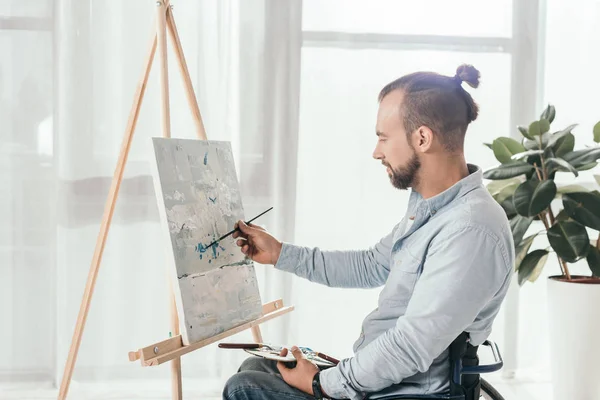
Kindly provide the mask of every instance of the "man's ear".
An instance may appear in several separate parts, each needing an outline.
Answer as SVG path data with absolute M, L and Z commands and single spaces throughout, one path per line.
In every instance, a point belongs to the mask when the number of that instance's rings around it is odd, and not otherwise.
M 425 126 L 421 126 L 416 129 L 412 136 L 413 142 L 412 144 L 416 151 L 423 153 L 428 152 L 432 147 L 434 143 L 434 133 L 429 127 Z

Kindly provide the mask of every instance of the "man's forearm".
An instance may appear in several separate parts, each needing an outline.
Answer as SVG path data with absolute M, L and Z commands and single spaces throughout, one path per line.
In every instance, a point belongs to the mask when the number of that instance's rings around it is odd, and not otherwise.
M 278 269 L 294 273 L 313 282 L 320 283 L 332 287 L 361 288 L 378 287 L 385 283 L 389 270 L 383 261 L 385 254 L 377 254 L 377 249 L 358 251 L 322 251 L 318 248 L 308 248 L 284 243 L 278 260 L 274 267 Z

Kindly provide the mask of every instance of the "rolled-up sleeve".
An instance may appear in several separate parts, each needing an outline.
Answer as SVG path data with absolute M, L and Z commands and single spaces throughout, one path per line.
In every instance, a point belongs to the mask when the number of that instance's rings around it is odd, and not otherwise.
M 397 320 L 396 325 L 357 352 L 354 357 L 343 360 L 335 367 L 322 372 L 321 381 L 324 391 L 332 398 L 363 399 L 366 393 L 376 392 L 397 383 L 419 372 L 426 372 L 434 360 L 476 319 L 478 314 L 497 296 L 505 292 L 509 284 L 512 266 L 511 254 L 498 238 L 483 228 L 463 227 L 433 241 L 423 266 L 423 272 L 415 287 L 405 314 Z

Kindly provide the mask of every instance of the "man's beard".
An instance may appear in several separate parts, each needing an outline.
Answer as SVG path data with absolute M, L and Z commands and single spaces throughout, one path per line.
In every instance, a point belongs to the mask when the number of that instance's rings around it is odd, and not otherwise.
M 421 166 L 421 164 L 415 152 L 412 156 L 408 162 L 406 166 L 396 169 L 392 168 L 389 164 L 385 163 L 383 164 L 390 168 L 391 172 L 390 180 L 392 184 L 395 188 L 403 190 L 414 186 L 417 182 L 417 177 L 416 175 Z

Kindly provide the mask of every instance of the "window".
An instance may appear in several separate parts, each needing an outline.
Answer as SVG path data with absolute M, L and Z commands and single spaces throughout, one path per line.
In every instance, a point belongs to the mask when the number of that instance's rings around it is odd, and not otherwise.
M 512 0 L 489 1 L 471 0 L 424 0 L 420 1 L 404 0 L 372 0 L 367 2 L 359 0 L 305 0 L 303 11 L 303 30 L 308 31 L 335 31 L 339 32 L 426 35 L 500 37 L 510 37 L 512 33 Z
M 546 40 L 544 70 L 544 102 L 555 104 L 557 111 L 552 127 L 552 131 L 564 128 L 575 123 L 579 124 L 573 131 L 576 138 L 576 149 L 582 149 L 586 145 L 593 144 L 592 128 L 600 119 L 600 111 L 598 107 L 600 88 L 600 76 L 597 71 L 600 64 L 600 28 L 597 23 L 600 18 L 600 1 L 578 0 L 566 3 L 559 0 L 547 0 Z M 600 173 L 597 167 L 594 171 L 582 171 L 582 179 L 593 183 L 592 175 Z M 572 183 L 572 174 L 563 174 L 565 182 Z
M 467 133 L 465 148 L 467 161 L 486 169 L 496 164 L 493 154 L 482 144 L 500 136 L 519 135 L 514 127 L 520 115 L 536 109 L 535 96 L 523 96 L 511 89 L 523 81 L 536 82 L 535 53 L 527 52 L 516 43 L 518 38 L 538 25 L 529 23 L 538 17 L 531 5 L 509 1 L 480 2 L 475 0 L 418 2 L 386 0 L 370 2 L 331 0 L 304 0 L 297 200 L 296 242 L 326 249 L 365 249 L 390 232 L 403 216 L 407 205 L 408 192 L 393 189 L 382 165 L 371 157 L 376 142 L 375 129 L 378 93 L 385 84 L 407 73 L 419 70 L 431 70 L 452 76 L 461 63 L 473 64 L 481 73 L 481 85 L 476 90 L 464 85 L 481 107 L 480 114 Z M 348 335 L 331 337 L 300 325 L 291 329 L 304 342 L 325 348 L 339 355 L 348 355 L 363 317 L 374 308 L 379 290 L 360 293 L 318 287 L 297 279 L 293 289 L 320 297 L 321 304 L 337 304 L 342 311 L 333 317 L 329 313 L 324 324 L 343 326 Z M 315 305 L 308 313 L 319 323 L 319 311 Z M 524 63 L 530 68 L 513 68 Z M 527 25 L 527 29 L 517 24 L 518 20 Z M 527 37 L 536 43 L 537 35 Z

